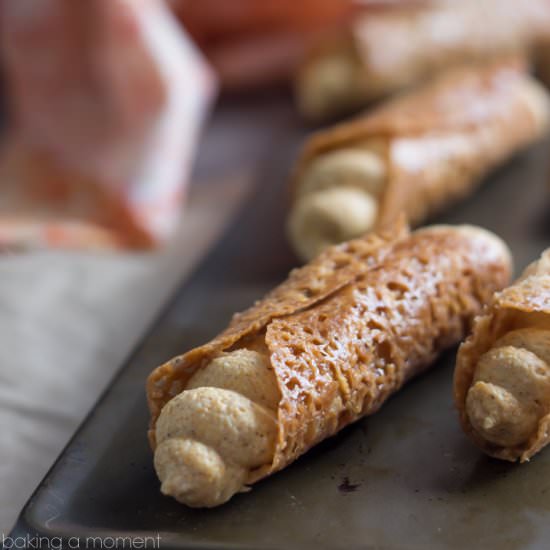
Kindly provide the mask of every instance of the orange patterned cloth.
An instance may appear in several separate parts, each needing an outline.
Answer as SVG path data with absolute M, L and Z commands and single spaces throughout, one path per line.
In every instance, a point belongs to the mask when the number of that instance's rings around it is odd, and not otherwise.
M 70 0 L 19 0 L 1 3 L 1 29 L 3 61 L 9 93 L 12 121 L 0 157 L 0 247 L 145 248 L 154 246 L 169 238 L 179 221 L 189 172 L 201 124 L 215 89 L 215 79 L 200 55 L 161 0 L 95 0 L 91 2 L 74 2 Z

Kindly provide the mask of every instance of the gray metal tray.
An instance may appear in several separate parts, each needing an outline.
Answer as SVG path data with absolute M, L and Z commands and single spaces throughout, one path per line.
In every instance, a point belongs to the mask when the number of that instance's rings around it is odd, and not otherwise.
M 243 309 L 284 278 L 295 262 L 284 237 L 285 190 L 284 181 L 305 131 L 291 114 L 287 98 L 266 98 L 262 109 L 284 112 L 281 131 L 256 178 L 256 188 L 229 231 L 183 287 L 105 393 L 26 505 L 11 536 L 63 537 L 67 547 L 78 539 L 81 548 L 92 547 L 85 537 L 103 537 L 107 546 L 117 537 L 160 537 L 161 547 L 238 549 L 291 548 L 547 548 L 550 543 L 550 450 L 543 452 L 528 464 L 518 466 L 492 460 L 482 455 L 460 431 L 451 396 L 454 351 L 442 358 L 431 372 L 410 383 L 375 415 L 356 424 L 317 447 L 286 470 L 257 484 L 250 493 L 239 495 L 219 509 L 193 511 L 160 494 L 146 437 L 148 417 L 143 385 L 150 370 L 167 359 L 209 339 L 225 326 L 233 312 Z M 476 195 L 432 222 L 478 224 L 497 232 L 512 247 L 518 271 L 550 244 L 550 189 L 546 182 L 548 143 L 543 143 L 520 155 L 490 178 Z M 235 135 L 239 136 L 239 121 L 247 118 L 247 107 L 241 103 L 224 107 L 235 110 Z M 204 154 L 215 158 L 218 152 L 214 146 Z

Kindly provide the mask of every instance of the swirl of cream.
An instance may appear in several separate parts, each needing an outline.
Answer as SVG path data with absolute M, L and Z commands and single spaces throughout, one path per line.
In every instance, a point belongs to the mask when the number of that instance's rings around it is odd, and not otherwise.
M 237 492 L 246 490 L 246 481 L 251 470 L 271 462 L 273 458 L 277 431 L 276 411 L 280 396 L 275 376 L 267 356 L 247 349 L 240 349 L 214 358 L 205 368 L 198 370 L 190 380 L 185 390 L 168 402 L 163 409 L 156 424 L 157 446 L 154 459 L 156 471 L 161 481 L 161 491 L 192 507 L 213 507 L 226 502 Z
M 476 432 L 489 442 L 498 446 L 509 447 L 519 445 L 526 441 L 536 432 L 540 419 L 550 411 L 550 330 L 539 328 L 525 328 L 512 331 L 497 341 L 491 349 L 481 356 L 476 367 L 473 380 L 466 399 L 466 410 L 469 420 Z

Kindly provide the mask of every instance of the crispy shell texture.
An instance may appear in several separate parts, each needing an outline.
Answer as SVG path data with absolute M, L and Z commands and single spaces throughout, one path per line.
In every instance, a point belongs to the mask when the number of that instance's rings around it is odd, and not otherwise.
M 484 65 L 455 68 L 447 72 L 419 91 L 404 95 L 373 111 L 313 135 L 306 143 L 297 164 L 291 183 L 291 194 L 294 199 L 301 181 L 312 160 L 322 154 L 343 148 L 358 146 L 373 139 L 386 145 L 378 152 L 384 156 L 387 167 L 388 180 L 382 195 L 376 227 L 384 226 L 393 221 L 401 213 L 405 213 L 409 222 L 415 226 L 448 204 L 470 193 L 488 172 L 518 150 L 542 136 L 546 130 L 550 109 L 547 96 L 525 71 L 524 63 L 519 58 L 510 58 Z
M 154 426 L 162 407 L 174 396 L 184 390 L 191 375 L 208 364 L 220 352 L 252 346 L 265 346 L 282 396 L 277 412 L 278 433 L 273 463 L 251 472 L 247 482 L 251 483 L 284 467 L 316 444 L 362 416 L 375 412 L 390 395 L 430 364 L 441 351 L 459 341 L 468 329 L 471 321 L 495 290 L 507 285 L 511 270 L 509 254 L 502 243 L 482 230 L 467 228 L 434 227 L 409 235 L 403 225 L 391 230 L 376 233 L 329 249 L 308 265 L 291 273 L 289 279 L 248 310 L 234 317 L 227 330 L 210 342 L 160 366 L 149 377 L 147 390 L 151 414 L 150 439 L 154 448 Z
M 500 292 L 496 293 L 492 302 L 475 321 L 472 333 L 459 349 L 454 377 L 454 398 L 460 417 L 460 421 L 465 432 L 485 453 L 500 459 L 524 462 L 528 460 L 550 442 L 550 414 L 543 416 L 539 421 L 537 430 L 528 440 L 518 446 L 506 447 L 494 445 L 487 441 L 476 432 L 471 424 L 466 411 L 466 398 L 473 381 L 477 365 L 481 356 L 490 349 L 501 338 L 512 331 L 520 329 L 539 329 L 550 330 L 550 248 L 542 256 L 540 260 L 530 265 L 516 283 Z

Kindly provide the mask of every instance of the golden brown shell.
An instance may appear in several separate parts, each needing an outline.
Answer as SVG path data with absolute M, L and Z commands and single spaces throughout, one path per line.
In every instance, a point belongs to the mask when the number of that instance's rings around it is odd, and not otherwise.
M 442 227 L 419 231 L 409 237 L 401 226 L 396 231 L 370 235 L 327 250 L 313 262 L 291 274 L 288 280 L 244 313 L 236 315 L 227 330 L 207 344 L 170 361 L 153 372 L 148 380 L 148 394 L 153 426 L 164 404 L 183 389 L 192 373 L 206 364 L 218 353 L 239 347 L 259 338 L 266 347 L 282 396 L 278 410 L 278 438 L 273 463 L 250 474 L 249 484 L 284 467 L 315 444 L 360 417 L 373 412 L 407 380 L 429 365 L 440 352 L 462 338 L 471 321 L 495 290 L 507 284 L 510 273 L 510 259 L 504 246 L 493 237 L 488 238 L 479 229 Z

